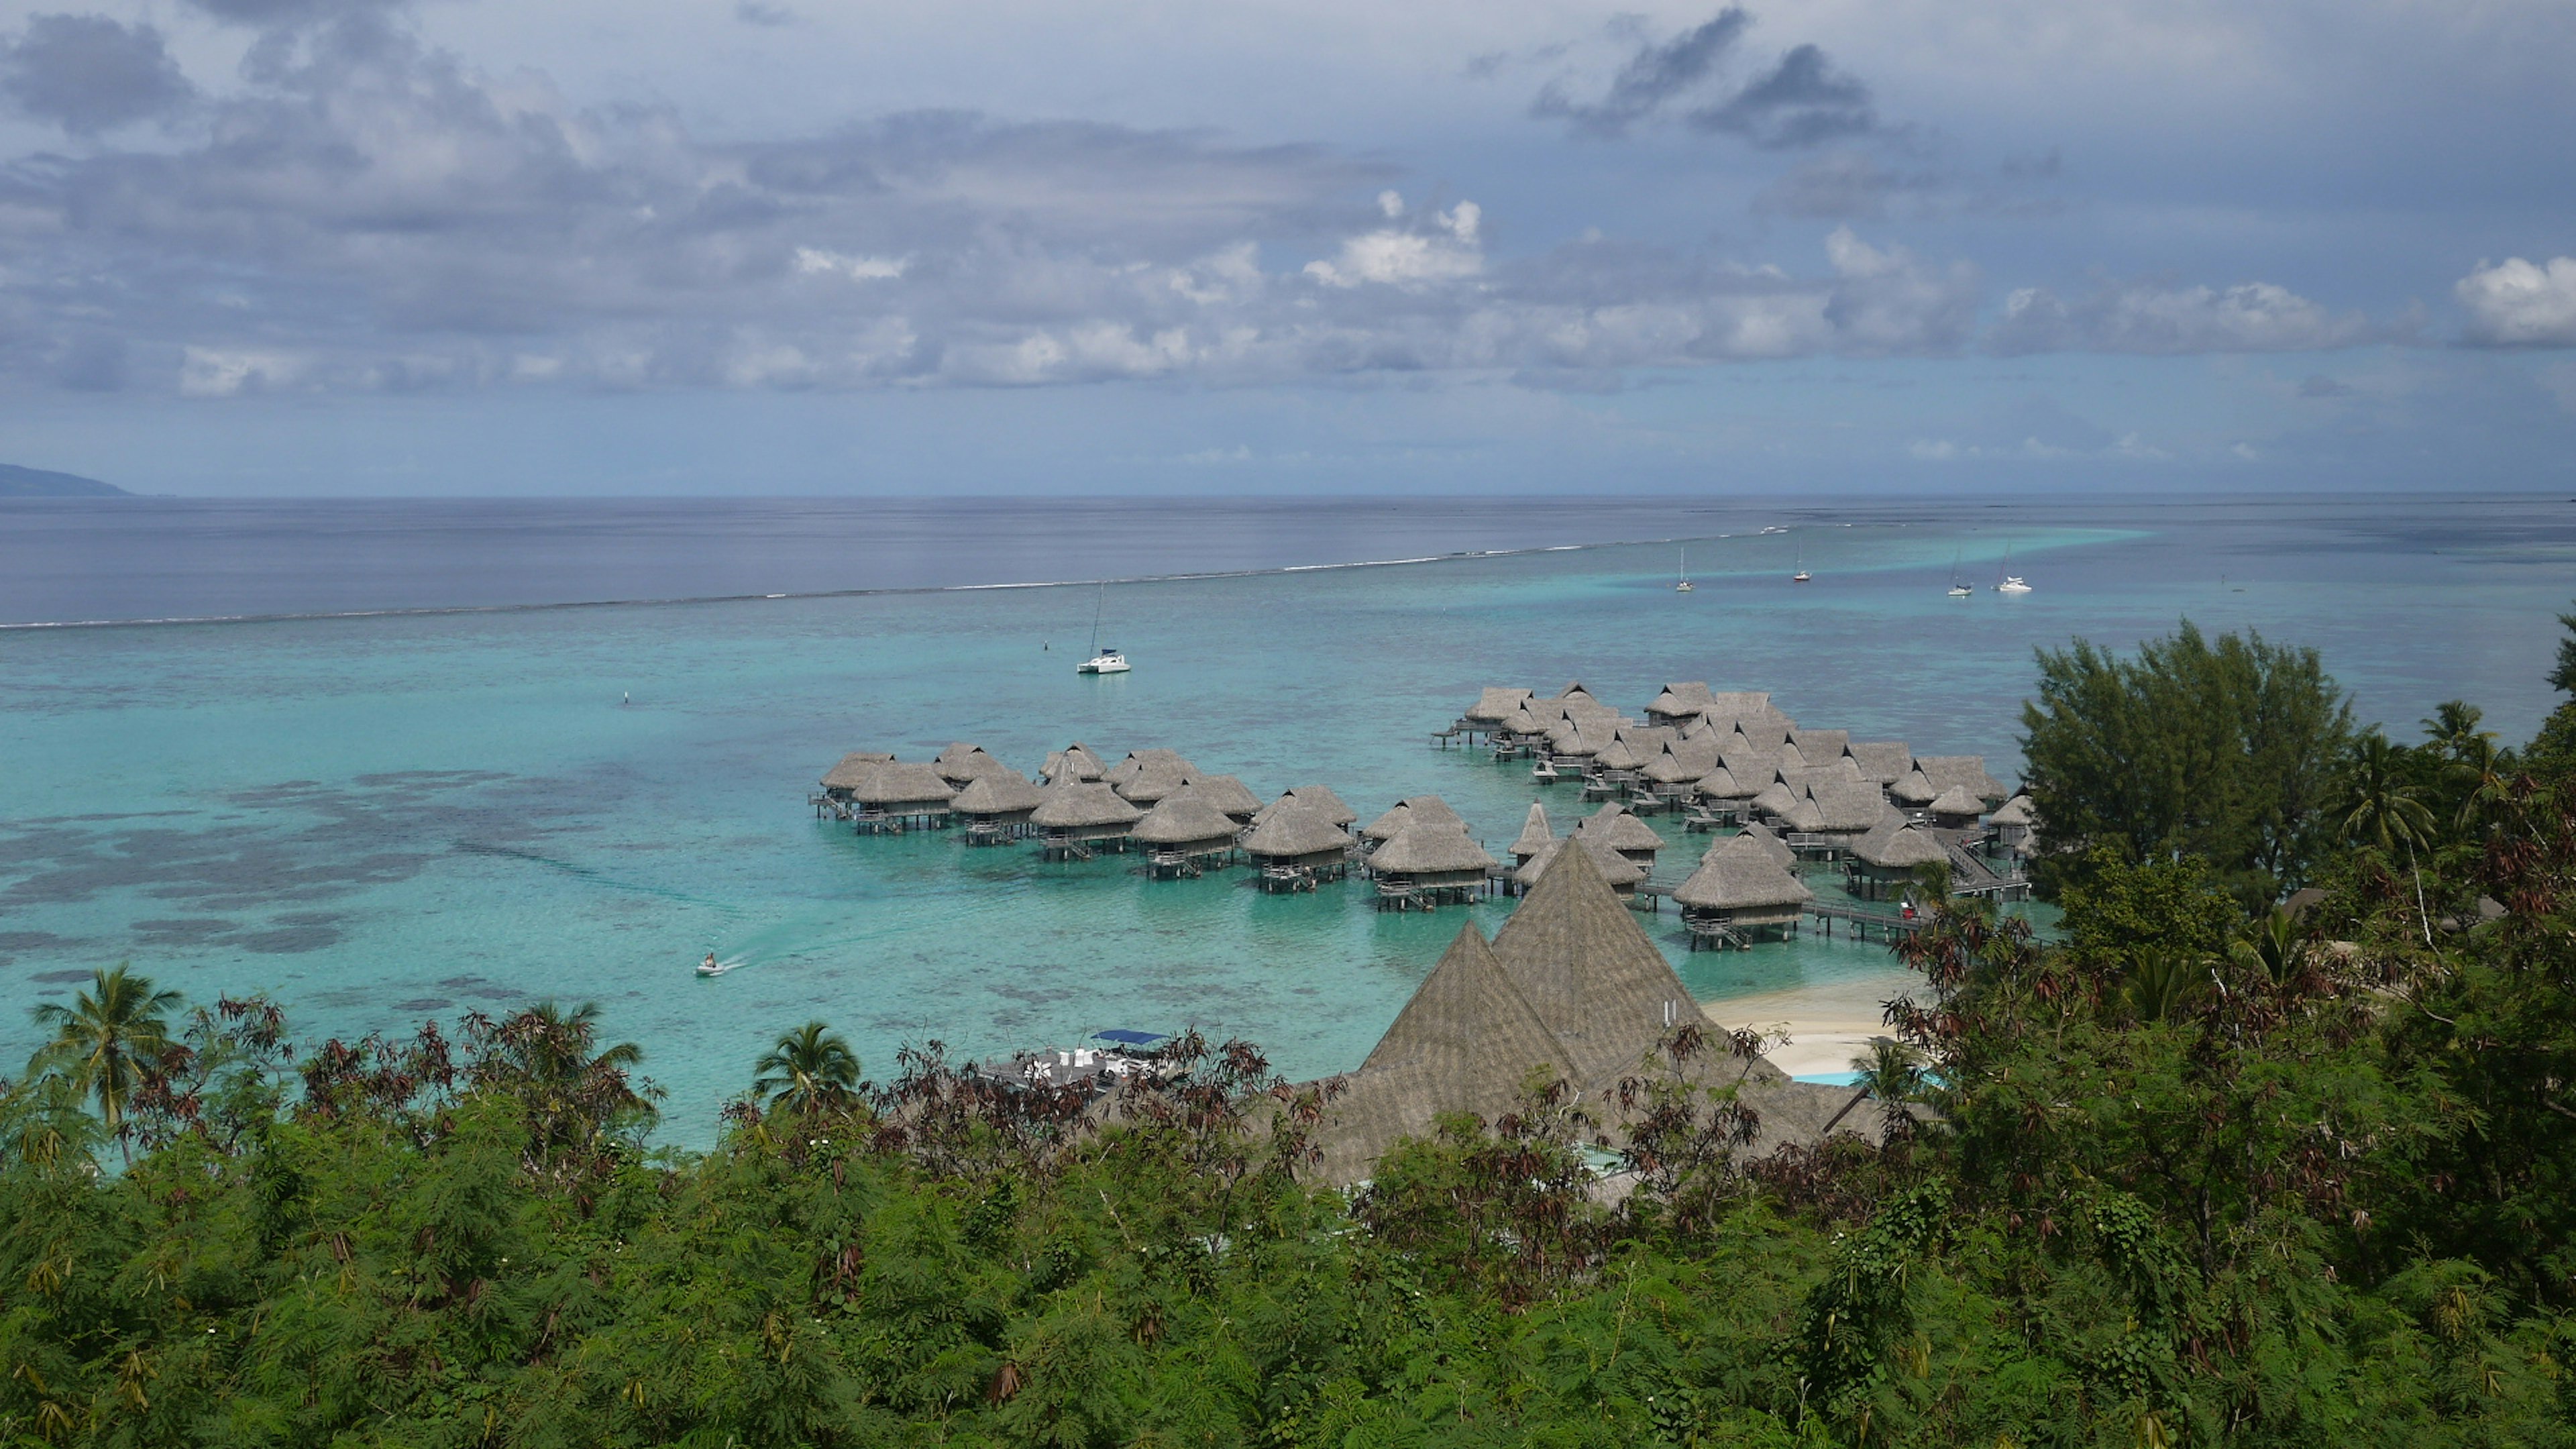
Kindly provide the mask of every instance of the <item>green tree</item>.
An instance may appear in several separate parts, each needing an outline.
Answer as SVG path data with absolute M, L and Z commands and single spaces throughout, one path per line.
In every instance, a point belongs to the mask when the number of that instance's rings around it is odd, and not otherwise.
M 2424 800 L 2424 788 L 2407 782 L 2405 751 L 2374 731 L 2363 736 L 2353 754 L 2334 813 L 2345 839 L 2389 852 L 2430 843 L 2436 828 L 2434 813 Z
M 755 1063 L 758 1076 L 751 1088 L 753 1095 L 770 1106 L 802 1115 L 823 1107 L 841 1105 L 851 1101 L 863 1067 L 845 1039 L 819 1020 L 814 1020 L 780 1036 L 774 1046 Z
M 2203 860 L 2189 856 L 2131 864 L 2102 846 L 2075 883 L 2063 891 L 2061 925 L 2077 956 L 2099 964 L 2134 961 L 2150 953 L 2172 953 L 2198 958 L 2223 952 L 2245 918 L 2237 902 Z
M 81 1094 L 93 1099 L 107 1127 L 122 1139 L 129 1105 L 151 1066 L 175 1045 L 169 1031 L 169 1015 L 183 1000 L 177 991 L 157 990 L 149 977 L 131 973 L 126 964 L 95 971 L 92 987 L 79 993 L 72 1004 L 42 1003 L 30 1013 L 38 1026 L 53 1030 L 53 1038 L 30 1063 L 30 1071 L 63 1071 Z
M 2038 688 L 2023 710 L 2027 788 L 2058 852 L 2040 860 L 2040 885 L 2053 894 L 2085 871 L 2100 846 L 2131 862 L 2190 854 L 2206 858 L 2249 907 L 2303 881 L 2328 843 L 2324 815 L 2352 730 L 2349 704 L 2314 650 L 2273 645 L 2252 632 L 2209 640 L 2187 619 L 2173 637 L 2145 642 L 2128 658 L 2079 639 L 2062 651 L 2040 650 Z

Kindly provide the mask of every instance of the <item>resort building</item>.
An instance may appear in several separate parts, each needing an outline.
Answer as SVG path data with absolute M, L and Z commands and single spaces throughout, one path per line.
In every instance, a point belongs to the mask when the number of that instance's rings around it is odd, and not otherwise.
M 1514 893 L 1525 894 L 1542 880 L 1559 855 L 1569 851 L 1589 856 L 1595 872 L 1622 901 L 1633 901 L 1638 887 L 1648 880 L 1649 870 L 1612 849 L 1605 839 L 1574 836 L 1550 841 L 1514 869 L 1510 877 Z
M 1419 796 L 1400 801 L 1359 832 L 1366 849 L 1373 850 L 1393 839 L 1413 823 L 1425 821 L 1457 825 L 1462 832 L 1465 828 L 1462 818 L 1438 796 Z
M 1358 819 L 1357 814 L 1330 787 L 1322 785 L 1308 785 L 1293 788 L 1267 806 L 1255 818 L 1256 826 L 1271 812 L 1293 805 L 1314 811 L 1340 830 L 1347 831 Z
M 1242 839 L 1242 852 L 1260 867 L 1262 888 L 1273 891 L 1313 890 L 1323 880 L 1339 880 L 1347 873 L 1353 842 L 1349 834 L 1319 810 L 1290 799 L 1264 810 L 1258 823 Z
M 1672 893 L 1696 951 L 1704 946 L 1746 947 L 1759 937 L 1780 938 L 1795 930 L 1813 893 L 1772 856 L 1761 841 L 1741 835 L 1712 847 L 1693 874 Z
M 1704 682 L 1667 683 L 1658 695 L 1646 705 L 1644 712 L 1650 722 L 1679 727 L 1705 715 L 1715 702 L 1709 686 Z
M 1380 909 L 1428 908 L 1445 903 L 1470 901 L 1483 890 L 1489 873 L 1497 862 L 1472 838 L 1462 820 L 1433 818 L 1419 814 L 1369 855 L 1368 868 L 1376 883 Z
M 1900 741 L 1878 741 L 1874 742 L 1853 742 L 1846 746 L 1845 755 L 1852 760 L 1860 778 L 1883 787 L 1904 778 L 1913 768 L 1912 756 L 1907 745 Z
M 1878 826 L 1852 845 L 1845 883 L 1850 894 L 1861 900 L 1900 899 L 1912 885 L 1917 870 L 1926 864 L 1949 861 L 1947 850 L 1928 830 L 1910 821 L 1902 812 L 1889 807 Z
M 1556 843 L 1544 804 L 1534 802 L 1529 809 L 1523 829 L 1510 848 L 1516 869 L 1527 866 L 1533 858 L 1543 853 Z
M 1133 826 L 1145 813 L 1121 797 L 1106 782 L 1060 783 L 1043 788 L 1043 799 L 1029 817 L 1042 836 L 1044 857 L 1051 860 L 1090 859 L 1099 849 L 1123 849 Z
M 1150 873 L 1158 879 L 1200 876 L 1209 866 L 1224 864 L 1233 853 L 1239 828 L 1235 821 L 1213 806 L 1184 791 L 1167 797 L 1131 827 L 1131 840 L 1147 848 Z
M 1605 805 L 1596 813 L 1578 822 L 1573 831 L 1574 838 L 1600 843 L 1650 874 L 1663 843 L 1659 834 L 1614 801 Z
M 1964 785 L 1953 784 L 1947 787 L 1927 808 L 1931 823 L 1940 828 L 1954 830 L 1970 830 L 1975 828 L 1986 804 Z
M 847 801 L 852 788 L 878 765 L 892 762 L 896 757 L 888 752 L 855 751 L 847 754 L 824 775 L 819 782 L 825 798 L 834 801 Z
M 990 774 L 1012 774 L 1008 768 L 977 745 L 959 742 L 950 744 L 933 761 L 933 768 L 945 779 L 958 786 Z
M 1250 825 L 1262 807 L 1262 802 L 1238 777 L 1231 775 L 1189 775 L 1181 793 L 1200 799 L 1234 820 L 1239 827 Z
M 983 776 L 968 783 L 951 802 L 950 809 L 966 825 L 965 840 L 969 846 L 1000 845 L 1031 832 L 1030 817 L 1044 797 L 1040 788 L 1007 771 L 1000 774 Z
M 927 763 L 890 761 L 875 765 L 849 787 L 848 798 L 853 808 L 852 820 L 861 833 L 899 833 L 907 828 L 942 827 L 950 821 L 950 803 L 958 790 Z
M 1988 818 L 1987 824 L 1994 829 L 1996 844 L 2007 851 L 2023 855 L 2032 854 L 2036 845 L 2035 829 L 2036 821 L 2035 810 L 2029 797 L 2024 794 L 2014 796 Z
M 1041 785 L 1061 782 L 1084 783 L 1101 780 L 1108 770 L 1100 757 L 1078 740 L 1063 750 L 1049 754 L 1039 778 Z

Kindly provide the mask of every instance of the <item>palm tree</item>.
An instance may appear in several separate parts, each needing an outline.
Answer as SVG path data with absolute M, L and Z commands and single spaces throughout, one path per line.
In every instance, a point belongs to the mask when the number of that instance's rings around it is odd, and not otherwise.
M 2433 715 L 2420 721 L 2426 732 L 2428 743 L 2453 760 L 2466 761 L 2480 743 L 2492 747 L 2496 732 L 2480 730 L 2482 710 L 2461 700 L 2451 700 L 2438 705 Z
M 2299 967 L 2303 946 L 2297 925 L 2287 911 L 2275 907 L 2267 917 L 2247 924 L 2228 948 L 2229 956 L 2239 964 L 2257 972 L 2276 986 L 2287 985 Z
M 30 1013 L 38 1026 L 52 1028 L 55 1037 L 30 1062 L 30 1071 L 64 1066 L 76 1090 L 94 1098 L 108 1128 L 123 1137 L 125 1112 L 145 1068 L 175 1044 L 169 1034 L 167 1016 L 183 999 L 178 991 L 156 990 L 150 977 L 132 974 L 125 963 L 95 972 L 92 989 L 80 993 L 71 1006 L 45 1002 Z
M 2173 951 L 2145 951 L 2138 955 L 2120 986 L 2120 994 L 2140 1023 L 2170 1020 L 2195 992 L 2206 969 L 2187 955 Z
M 799 1029 L 782 1034 L 772 1049 L 755 1064 L 759 1075 L 752 1085 L 752 1094 L 772 1105 L 801 1115 L 824 1105 L 836 1105 L 848 1100 L 860 1078 L 862 1064 L 845 1039 L 820 1020 L 811 1020 Z
M 557 1148 L 596 1143 L 619 1124 L 650 1120 L 653 1110 L 648 1095 L 633 1088 L 628 1074 L 643 1060 L 643 1048 L 629 1041 L 595 1051 L 600 1010 L 596 1002 L 586 1002 L 568 1011 L 549 999 L 495 1022 L 469 1018 L 468 1035 L 475 1059 L 469 1073 L 475 1085 L 517 1097 L 528 1111 L 533 1159 L 541 1163 L 551 1160 Z
M 1865 1100 L 1879 1101 L 1883 1124 L 1883 1138 L 1891 1141 L 1911 1131 L 1915 1123 L 1906 1106 L 1921 1093 L 1925 1078 L 1918 1054 L 1910 1047 L 1891 1039 L 1881 1037 L 1872 1041 L 1870 1055 L 1851 1058 L 1856 1094 L 1826 1124 L 1820 1136 L 1830 1136 L 1840 1121 Z
M 2351 762 L 2339 811 L 2345 836 L 2360 844 L 2374 844 L 2386 852 L 2430 840 L 2436 824 L 2432 813 L 2422 800 L 2422 789 L 2404 781 L 2400 751 L 2375 732 L 2363 737 Z

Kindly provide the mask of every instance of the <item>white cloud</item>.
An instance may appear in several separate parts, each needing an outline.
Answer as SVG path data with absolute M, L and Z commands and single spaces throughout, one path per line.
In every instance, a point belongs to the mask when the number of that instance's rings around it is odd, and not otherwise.
M 1329 286 L 1348 288 L 1373 283 L 1417 289 L 1477 276 L 1485 265 L 1478 239 L 1482 211 L 1473 201 L 1461 201 L 1448 212 L 1433 213 L 1428 230 L 1381 229 L 1344 240 L 1337 260 L 1309 262 L 1304 273 Z M 1380 209 L 1391 219 L 1402 216 L 1403 204 L 1398 194 L 1388 190 L 1379 196 Z
M 901 277 L 911 265 L 911 259 L 844 254 L 822 249 L 799 247 L 795 254 L 795 268 L 802 274 L 838 274 L 856 281 L 889 280 Z
M 193 397 L 224 397 L 291 385 L 306 371 L 303 360 L 278 352 L 235 350 L 189 346 L 185 348 L 179 382 L 181 394 Z
M 2044 288 L 2020 288 L 2007 295 L 2003 315 L 1987 338 L 1990 349 L 2009 354 L 2062 351 L 2162 354 L 2327 350 L 2378 340 L 2385 334 L 2357 312 L 2338 313 L 2273 283 L 2255 282 L 2218 289 L 2207 286 L 2171 287 L 2144 283 L 2108 284 L 2070 303 Z
M 2465 337 L 2473 343 L 2502 346 L 2576 346 L 2576 257 L 2560 256 L 2539 265 L 2516 256 L 2496 265 L 2481 264 L 2455 285 L 2455 294 L 2470 315 Z

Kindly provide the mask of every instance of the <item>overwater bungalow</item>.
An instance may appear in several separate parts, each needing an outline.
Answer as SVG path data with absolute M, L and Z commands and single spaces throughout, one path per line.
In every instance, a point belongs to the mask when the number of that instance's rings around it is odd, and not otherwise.
M 1510 848 L 1516 868 L 1524 866 L 1555 843 L 1555 838 L 1544 804 L 1534 802 L 1529 809 L 1523 829 Z
M 1212 805 L 1185 791 L 1166 798 L 1132 826 L 1129 836 L 1148 851 L 1150 872 L 1156 880 L 1200 876 L 1209 866 L 1225 864 L 1235 850 L 1239 827 L 1235 821 Z
M 1735 836 L 1716 842 L 1703 857 L 1703 863 L 1710 855 L 1730 847 L 1755 849 L 1785 870 L 1792 868 L 1796 860 L 1795 852 L 1769 828 L 1757 823 L 1746 827 Z
M 1597 875 L 1624 901 L 1633 901 L 1637 888 L 1649 879 L 1649 870 L 1614 850 L 1605 839 L 1569 837 L 1553 840 L 1515 867 L 1509 878 L 1515 892 L 1525 894 L 1538 885 L 1559 857 L 1569 851 L 1586 856 Z
M 1656 832 L 1617 802 L 1604 805 L 1598 812 L 1578 822 L 1573 831 L 1574 837 L 1603 844 L 1622 857 L 1650 872 L 1663 845 L 1662 838 Z
M 1049 754 L 1039 782 L 1048 784 L 1061 782 L 1084 783 L 1101 780 L 1108 770 L 1098 755 L 1078 740 L 1063 750 Z
M 1847 888 L 1855 898 L 1867 900 L 1893 899 L 1903 895 L 1919 866 L 1949 860 L 1945 848 L 1925 829 L 1909 820 L 1903 812 L 1887 807 L 1878 825 L 1854 843 L 1849 853 Z
M 1803 792 L 1798 794 L 1787 811 L 1778 816 L 1777 822 L 1787 836 L 1789 844 L 1801 854 L 1831 855 L 1839 849 L 1839 842 L 1825 836 L 1825 818 L 1814 800 Z
M 1903 778 L 1914 768 L 1908 745 L 1900 741 L 1864 741 L 1847 744 L 1845 753 L 1853 762 L 1861 778 L 1885 787 Z
M 997 775 L 987 775 L 970 781 L 951 802 L 951 811 L 966 824 L 965 843 L 971 846 L 1001 845 L 1032 832 L 1030 817 L 1045 796 L 1039 787 L 1007 771 Z
M 830 801 L 847 802 L 852 788 L 878 765 L 894 762 L 895 756 L 889 752 L 855 751 L 847 754 L 821 777 L 820 784 L 824 797 Z
M 1570 682 L 1552 698 L 1570 704 L 1578 703 L 1598 707 L 1604 707 L 1601 701 L 1578 680 Z
M 1818 827 L 1822 832 L 1855 839 L 1875 827 L 1889 809 L 1881 787 L 1866 781 L 1837 777 L 1809 780 L 1806 793 L 1817 807 L 1823 823 Z
M 1796 746 L 1803 757 L 1812 764 L 1823 764 L 1846 755 L 1850 741 L 1849 730 L 1834 729 L 1794 728 L 1790 732 L 1790 743 Z
M 1158 803 L 1182 790 L 1192 773 L 1186 765 L 1156 761 L 1119 779 L 1112 778 L 1105 781 L 1130 803 L 1149 810 Z
M 1695 783 L 1708 772 L 1704 769 L 1695 769 L 1683 760 L 1672 745 L 1667 745 L 1638 772 L 1644 788 L 1659 807 L 1680 803 L 1692 793 Z
M 1420 813 L 1370 855 L 1368 869 L 1377 882 L 1380 909 L 1429 908 L 1450 901 L 1466 902 L 1482 891 L 1495 861 L 1469 834 L 1463 821 L 1437 819 Z
M 1291 803 L 1314 810 L 1346 833 L 1358 820 L 1357 813 L 1328 786 L 1318 784 L 1292 788 L 1264 810 L 1274 810 Z
M 1526 706 L 1534 698 L 1534 691 L 1526 688 L 1486 687 L 1481 692 L 1477 701 L 1460 716 L 1459 724 L 1475 730 L 1489 732 L 1500 728 L 1506 720 Z
M 1756 815 L 1771 821 L 1782 820 L 1791 813 L 1804 798 L 1785 783 L 1773 777 L 1750 800 L 1749 807 Z
M 1802 792 L 1819 783 L 1861 785 L 1867 784 L 1859 775 L 1856 763 L 1846 756 L 1837 757 L 1822 765 L 1790 766 L 1784 757 L 1776 775 L 1793 790 Z M 1881 795 L 1880 786 L 1868 785 L 1873 799 Z
M 978 745 L 962 742 L 949 744 L 932 762 L 934 770 L 958 787 L 989 774 L 1012 774 L 1008 768 Z
M 1893 803 L 1918 814 L 1927 811 L 1929 806 L 1941 794 L 1941 787 L 1933 784 L 1918 764 L 1904 776 L 1886 787 L 1886 794 Z
M 1740 836 L 1711 850 L 1694 873 L 1672 894 L 1697 951 L 1705 946 L 1746 947 L 1759 937 L 1780 938 L 1795 930 L 1812 892 L 1769 856 L 1760 844 Z
M 1235 820 L 1239 827 L 1249 825 L 1262 808 L 1262 802 L 1236 775 L 1187 775 L 1182 792 L 1204 801 Z
M 1275 806 L 1264 810 L 1262 819 L 1242 839 L 1242 852 L 1262 869 L 1262 889 L 1272 891 L 1313 890 L 1321 880 L 1342 878 L 1347 873 L 1353 840 L 1346 831 L 1317 808 L 1285 798 Z
M 1983 808 L 1999 807 L 2013 793 L 1986 770 L 1983 757 L 1972 756 L 1919 757 L 1916 761 L 1916 769 L 1934 789 L 1935 795 L 1954 786 L 1961 787 L 1984 803 Z
M 2027 794 L 2017 794 L 1990 815 L 1987 822 L 1994 829 L 1997 844 L 2006 850 L 2020 854 L 2030 854 L 2035 844 L 2036 810 Z
M 1044 787 L 1044 797 L 1029 819 L 1042 836 L 1044 857 L 1049 860 L 1090 859 L 1099 849 L 1123 849 L 1133 826 L 1145 813 L 1118 795 L 1106 782 L 1066 782 Z
M 1359 832 L 1366 849 L 1373 849 L 1391 840 L 1416 821 L 1430 821 L 1457 825 L 1461 830 L 1465 828 L 1462 818 L 1438 796 L 1426 795 L 1400 801 Z
M 873 766 L 848 789 L 855 827 L 862 833 L 899 833 L 907 828 L 944 827 L 951 821 L 950 804 L 958 790 L 926 762 L 887 762 Z
M 1680 727 L 1705 714 L 1715 700 L 1706 682 L 1667 683 L 1658 695 L 1646 705 L 1644 712 L 1651 723 Z
M 1931 823 L 1940 828 L 1958 830 L 1974 829 L 1985 807 L 1985 802 L 1963 785 L 1953 784 L 1946 788 L 1927 808 Z

